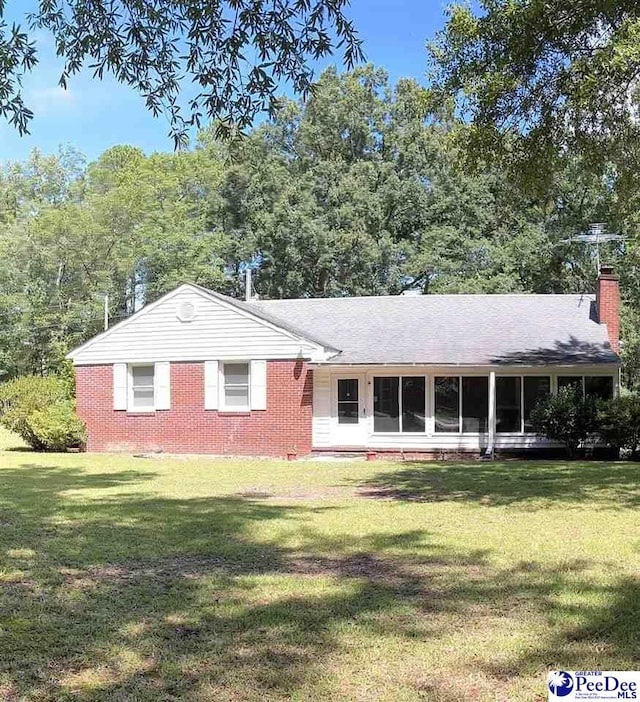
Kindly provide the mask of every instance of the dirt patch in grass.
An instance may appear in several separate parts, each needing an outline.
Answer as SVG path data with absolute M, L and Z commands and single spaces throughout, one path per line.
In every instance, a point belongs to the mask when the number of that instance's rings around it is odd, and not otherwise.
M 312 490 L 306 487 L 294 487 L 282 489 L 255 487 L 247 487 L 235 493 L 236 496 L 249 499 L 270 500 L 278 501 L 283 500 L 308 501 L 333 500 L 363 496 L 366 491 L 346 486 L 323 486 Z
M 357 553 L 341 556 L 311 555 L 293 554 L 275 559 L 267 557 L 252 560 L 217 557 L 177 556 L 155 560 L 143 560 L 97 566 L 85 569 L 58 569 L 63 584 L 82 589 L 88 586 L 102 583 L 123 584 L 150 579 L 160 582 L 175 579 L 196 579 L 213 575 L 228 574 L 234 575 L 249 573 L 313 576 L 326 576 L 342 578 L 359 578 L 391 586 L 406 585 L 408 581 L 418 581 L 421 577 L 420 571 L 438 564 L 432 559 L 393 557 L 382 557 L 373 553 Z M 469 575 L 480 573 L 479 567 L 470 564 Z M 23 581 L 12 585 L 29 588 L 32 583 Z

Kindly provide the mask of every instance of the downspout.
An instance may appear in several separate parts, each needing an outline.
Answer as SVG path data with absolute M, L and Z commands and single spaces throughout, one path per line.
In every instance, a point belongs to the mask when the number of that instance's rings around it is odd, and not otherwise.
M 496 426 L 496 375 L 495 371 L 490 371 L 489 378 L 489 402 L 488 425 L 488 442 L 486 450 L 486 456 L 493 459 L 494 453 Z

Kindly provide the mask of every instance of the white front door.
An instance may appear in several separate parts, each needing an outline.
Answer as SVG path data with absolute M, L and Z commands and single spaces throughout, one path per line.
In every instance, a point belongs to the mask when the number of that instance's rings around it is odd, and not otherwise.
M 364 374 L 345 374 L 338 376 L 333 376 L 332 383 L 332 389 L 333 405 L 332 409 L 333 431 L 333 444 L 340 446 L 365 446 L 367 437 L 366 386 Z

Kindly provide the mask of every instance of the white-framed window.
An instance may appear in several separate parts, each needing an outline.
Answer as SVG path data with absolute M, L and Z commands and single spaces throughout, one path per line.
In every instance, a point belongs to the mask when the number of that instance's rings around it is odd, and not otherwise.
M 496 433 L 530 433 L 534 432 L 530 419 L 531 413 L 537 404 L 551 393 L 551 377 L 547 375 L 497 375 L 496 380 Z
M 374 410 L 373 429 L 375 433 L 424 433 L 426 429 L 426 393 L 427 385 L 425 376 L 375 376 L 373 380 L 373 406 Z
M 339 424 L 358 424 L 360 419 L 359 402 L 359 382 L 358 378 L 339 378 L 337 381 L 337 412 Z
M 614 378 L 610 375 L 558 375 L 557 380 L 557 384 L 558 390 L 568 387 L 575 387 L 582 390 L 583 396 L 598 399 L 611 399 L 614 395 Z
M 118 411 L 139 412 L 151 412 L 171 409 L 171 365 L 169 361 L 151 363 L 116 363 L 113 367 L 113 409 Z
M 250 399 L 251 376 L 250 371 L 250 363 L 246 362 L 224 362 L 221 366 L 221 408 L 226 411 L 247 411 L 251 408 Z
M 489 406 L 489 395 L 488 376 L 435 376 L 434 381 L 434 399 L 435 433 L 484 433 L 488 430 Z
M 154 411 L 156 407 L 155 398 L 155 364 L 148 364 L 146 365 L 129 365 L 129 386 L 128 409 L 131 411 Z

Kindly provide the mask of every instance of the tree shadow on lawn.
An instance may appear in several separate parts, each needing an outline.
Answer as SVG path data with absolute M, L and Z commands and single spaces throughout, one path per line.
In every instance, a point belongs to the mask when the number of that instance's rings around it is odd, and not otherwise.
M 620 580 L 605 593 L 606 605 L 577 614 L 562 596 L 567 590 L 597 591 L 589 576 L 590 563 L 577 561 L 553 570 L 535 563 L 520 563 L 510 569 L 495 569 L 487 551 L 457 551 L 439 544 L 430 533 L 418 530 L 353 537 L 322 536 L 305 522 L 320 511 L 329 519 L 335 507 L 283 506 L 230 496 L 176 500 L 130 493 L 80 500 L 68 493 L 78 489 L 103 489 L 148 479 L 150 474 L 127 472 L 90 476 L 79 469 L 26 466 L 4 472 L 0 545 L 0 609 L 4 613 L 0 630 L 0 699 L 168 700 L 173 699 L 285 699 L 297 694 L 310 699 L 336 698 L 334 655 L 346 655 L 355 638 L 364 651 L 373 637 L 382 647 L 388 639 L 409 647 L 493 626 L 498 617 L 518 618 L 521 612 L 550 622 L 549 644 L 499 670 L 485 659 L 468 662 L 507 685 L 536 666 L 564 664 L 579 639 L 606 650 L 606 656 L 582 658 L 580 667 L 615 666 L 638 655 L 638 642 L 627 633 L 640 627 L 638 584 Z M 280 524 L 299 535 L 298 546 L 288 546 L 269 530 Z M 435 688 L 408 673 L 397 685 L 420 692 Z M 407 665 L 395 642 L 390 647 L 391 665 Z M 430 668 L 417 651 L 410 664 Z M 571 625 L 553 623 L 567 616 Z M 464 696 L 467 674 L 459 682 Z M 620 602 L 624 602 L 624 620 L 619 617 Z
M 544 507 L 551 503 L 569 503 L 590 502 L 594 508 L 634 508 L 640 505 L 640 465 L 635 463 L 576 461 L 534 461 L 445 463 L 409 461 L 402 464 L 403 468 L 378 473 L 370 478 L 357 481 L 358 493 L 363 497 L 419 502 L 457 501 L 462 502 L 477 502 L 486 505 L 507 505 L 539 501 L 539 507 Z

